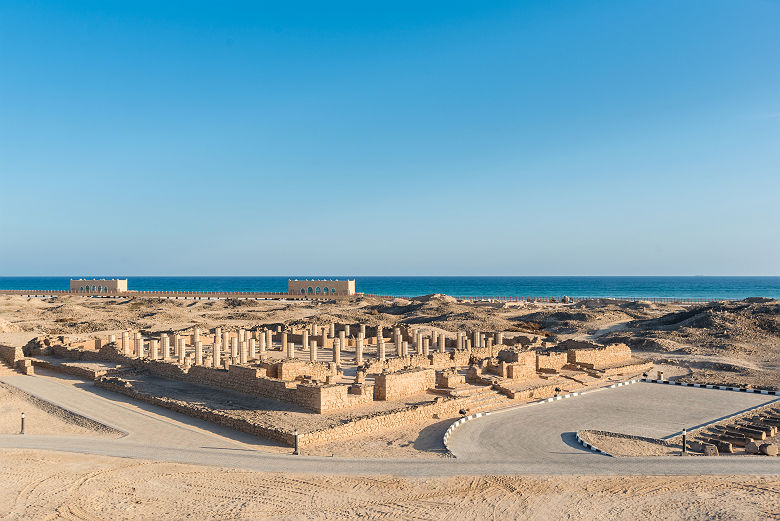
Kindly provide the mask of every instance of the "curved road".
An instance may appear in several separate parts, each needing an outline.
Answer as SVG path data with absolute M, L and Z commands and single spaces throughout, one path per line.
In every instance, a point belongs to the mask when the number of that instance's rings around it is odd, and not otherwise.
M 592 453 L 566 439 L 566 434 L 583 426 L 571 419 L 571 410 L 579 411 L 575 418 L 588 417 L 589 426 L 610 429 L 615 417 L 648 405 L 626 407 L 636 393 L 653 398 L 661 388 L 695 392 L 699 389 L 643 384 L 589 393 L 579 397 L 538 406 L 515 408 L 464 424 L 450 439 L 450 445 L 459 458 L 435 460 L 354 459 L 298 456 L 271 453 L 261 447 L 265 441 L 152 406 L 141 404 L 82 382 L 73 385 L 56 378 L 38 376 L 6 375 L 0 380 L 47 400 L 128 433 L 121 439 L 19 435 L 0 435 L 0 448 L 28 448 L 222 466 L 262 471 L 353 475 L 386 474 L 410 476 L 433 476 L 467 474 L 635 474 L 684 475 L 717 474 L 780 474 L 780 460 L 766 457 L 714 458 L 612 458 Z M 740 399 L 738 408 L 750 407 L 754 400 L 773 401 L 765 396 L 712 390 L 717 394 L 717 401 Z M 669 423 L 665 430 L 677 429 Z M 709 395 L 704 401 L 714 401 Z

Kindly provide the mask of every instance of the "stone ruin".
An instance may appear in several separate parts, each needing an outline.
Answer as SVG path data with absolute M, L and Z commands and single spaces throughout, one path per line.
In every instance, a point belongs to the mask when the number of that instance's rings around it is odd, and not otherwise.
M 182 332 L 151 334 L 138 331 L 80 340 L 63 337 L 37 342 L 37 352 L 78 360 L 110 361 L 160 377 L 234 391 L 294 404 L 316 413 L 327 413 L 366 405 L 374 401 L 394 401 L 421 393 L 452 395 L 475 386 L 488 386 L 510 398 L 533 397 L 547 392 L 556 377 L 571 387 L 613 374 L 643 371 L 643 362 L 634 359 L 625 344 L 603 345 L 569 341 L 545 349 L 540 338 L 502 332 L 448 332 L 431 329 L 425 330 L 402 324 L 391 327 L 331 323 L 327 325 L 281 326 L 231 330 L 221 328 L 202 330 L 198 327 Z M 517 392 L 537 388 L 535 393 Z

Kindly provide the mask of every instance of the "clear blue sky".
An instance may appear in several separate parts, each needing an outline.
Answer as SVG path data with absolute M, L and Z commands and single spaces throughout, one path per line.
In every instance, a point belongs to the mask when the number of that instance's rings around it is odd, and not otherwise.
M 441 274 L 446 275 L 780 275 L 780 4 L 777 0 L 440 2 L 329 2 L 5 1 L 0 2 L 0 275 L 130 274 L 135 275 Z

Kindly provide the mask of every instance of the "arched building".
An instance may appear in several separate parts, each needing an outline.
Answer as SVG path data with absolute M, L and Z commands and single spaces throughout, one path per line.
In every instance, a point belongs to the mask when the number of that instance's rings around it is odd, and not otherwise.
M 355 280 L 308 280 L 288 279 L 288 293 L 298 295 L 326 296 L 335 295 L 355 295 Z
M 124 292 L 128 291 L 128 283 L 127 279 L 70 279 L 70 291 L 77 293 L 86 293 L 95 294 L 119 292 Z

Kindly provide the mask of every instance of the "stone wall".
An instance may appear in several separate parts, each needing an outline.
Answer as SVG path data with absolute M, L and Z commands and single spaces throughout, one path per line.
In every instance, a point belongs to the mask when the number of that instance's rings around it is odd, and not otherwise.
M 374 395 L 374 399 L 379 400 L 392 400 L 423 392 L 428 389 L 435 387 L 436 381 L 435 369 L 415 368 L 407 370 L 393 373 L 385 373 L 378 375 L 375 380 Z
M 537 352 L 536 361 L 536 370 L 542 372 L 559 372 L 568 362 L 568 352 L 549 352 L 545 353 Z
M 615 366 L 624 365 L 631 360 L 631 352 L 629 347 L 624 344 L 612 344 L 605 347 L 580 349 L 569 349 L 567 356 L 568 363 L 594 368 L 603 368 Z
M 21 347 L 8 346 L 4 345 L 0 345 L 0 359 L 6 362 L 12 366 L 15 366 L 17 360 L 24 358 L 24 354 Z

